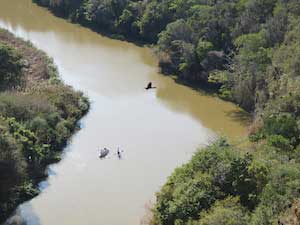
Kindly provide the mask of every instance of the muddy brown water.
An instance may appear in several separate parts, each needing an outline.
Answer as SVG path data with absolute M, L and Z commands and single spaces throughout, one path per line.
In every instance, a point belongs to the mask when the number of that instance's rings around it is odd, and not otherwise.
M 109 39 L 84 28 L 56 17 L 46 10 L 33 4 L 30 0 L 0 0 L 0 26 L 9 30 L 19 37 L 29 40 L 53 58 L 64 81 L 87 94 L 92 102 L 90 113 L 81 121 L 82 129 L 74 135 L 64 153 L 63 159 L 60 163 L 50 166 L 48 179 L 39 185 L 43 192 L 37 197 L 19 207 L 14 218 L 23 220 L 30 225 L 81 225 L 85 224 L 104 225 L 132 225 L 139 224 L 145 212 L 145 204 L 154 200 L 154 193 L 159 190 L 174 168 L 188 161 L 197 147 L 206 145 L 219 135 L 225 135 L 236 141 L 243 139 L 246 129 L 243 112 L 232 104 L 196 91 L 176 83 L 170 78 L 159 74 L 156 60 L 149 49 L 138 47 L 130 43 Z M 102 147 L 106 147 L 113 150 L 105 160 L 99 160 L 97 150 Z M 158 88 L 145 92 L 144 87 L 151 80 Z M 123 151 L 121 160 L 117 159 L 116 150 L 119 146 Z

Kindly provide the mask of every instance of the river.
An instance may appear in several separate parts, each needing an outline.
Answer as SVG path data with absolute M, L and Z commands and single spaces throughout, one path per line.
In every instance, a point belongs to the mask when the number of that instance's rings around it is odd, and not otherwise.
M 109 39 L 87 29 L 54 16 L 48 11 L 34 4 L 29 0 L 0 0 L 0 27 L 8 29 L 16 35 L 32 42 L 54 59 L 64 82 L 84 92 L 91 99 L 91 110 L 81 121 L 81 130 L 74 135 L 64 152 L 62 161 L 49 167 L 49 178 L 40 184 L 42 191 L 40 195 L 19 207 L 16 214 L 30 225 L 81 225 L 85 224 L 102 225 L 132 225 L 139 224 L 145 212 L 145 205 L 154 200 L 154 196 L 175 168 L 190 159 L 196 148 L 208 144 L 219 135 L 225 135 L 238 142 L 247 133 L 243 113 L 232 104 L 176 83 L 170 78 L 158 73 L 157 61 L 148 48 L 142 48 L 130 43 Z M 102 147 L 106 147 L 114 150 L 107 159 L 99 160 L 97 150 Z M 145 92 L 144 87 L 151 80 L 158 88 Z M 121 147 L 123 159 L 119 160 L 115 154 L 117 147 Z

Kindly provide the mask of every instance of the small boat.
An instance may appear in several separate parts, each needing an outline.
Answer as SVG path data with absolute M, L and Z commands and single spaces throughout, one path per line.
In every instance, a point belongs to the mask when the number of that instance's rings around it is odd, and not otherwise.
M 109 153 L 109 149 L 105 148 L 100 150 L 99 158 L 105 158 Z

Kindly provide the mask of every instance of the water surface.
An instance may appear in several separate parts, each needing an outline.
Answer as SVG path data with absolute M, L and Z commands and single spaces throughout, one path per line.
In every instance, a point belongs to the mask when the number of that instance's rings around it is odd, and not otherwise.
M 245 124 L 241 119 L 242 112 L 232 104 L 177 84 L 173 80 L 158 73 L 157 63 L 149 49 L 138 47 L 130 43 L 109 39 L 80 26 L 55 17 L 46 10 L 35 5 L 29 0 L 0 0 L 0 26 L 9 30 L 18 36 L 29 40 L 52 57 L 57 65 L 63 80 L 88 95 L 92 103 L 90 112 L 81 122 L 82 128 L 72 139 L 66 150 L 62 161 L 50 167 L 48 180 L 41 183 L 42 193 L 37 197 L 19 207 L 18 213 L 30 225 L 81 225 L 86 224 L 101 225 L 138 225 L 145 211 L 144 205 L 149 201 L 154 199 L 154 194 L 166 180 L 175 167 L 187 162 L 197 147 L 205 145 L 211 141 L 218 135 L 226 135 L 234 139 L 241 139 L 246 132 Z M 106 160 L 99 160 L 97 151 L 101 146 L 114 150 Z M 159 88 L 145 92 L 144 87 L 150 80 Z M 117 146 L 123 149 L 123 159 L 119 160 L 115 154 Z

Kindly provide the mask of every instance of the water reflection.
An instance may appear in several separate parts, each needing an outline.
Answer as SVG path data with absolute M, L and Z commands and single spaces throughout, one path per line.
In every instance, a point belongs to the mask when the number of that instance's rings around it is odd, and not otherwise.
M 18 208 L 12 217 L 7 220 L 3 225 L 42 225 L 42 224 L 39 218 L 35 213 L 30 203 L 24 203 L 24 204 L 18 207 Z
M 251 120 L 250 115 L 246 112 L 236 107 L 232 104 L 227 102 L 226 104 L 218 98 L 204 92 L 199 91 L 195 91 L 185 86 L 178 84 L 175 90 L 173 87 L 174 85 L 173 80 L 166 79 L 164 86 L 159 88 L 157 91 L 157 96 L 162 102 L 173 110 L 183 113 L 189 114 L 191 116 L 196 120 L 200 120 L 203 125 L 210 128 L 216 132 L 220 135 L 225 135 L 233 139 L 242 137 L 240 135 L 246 135 L 246 130 L 244 127 L 249 125 Z M 228 119 L 223 119 L 225 115 Z

